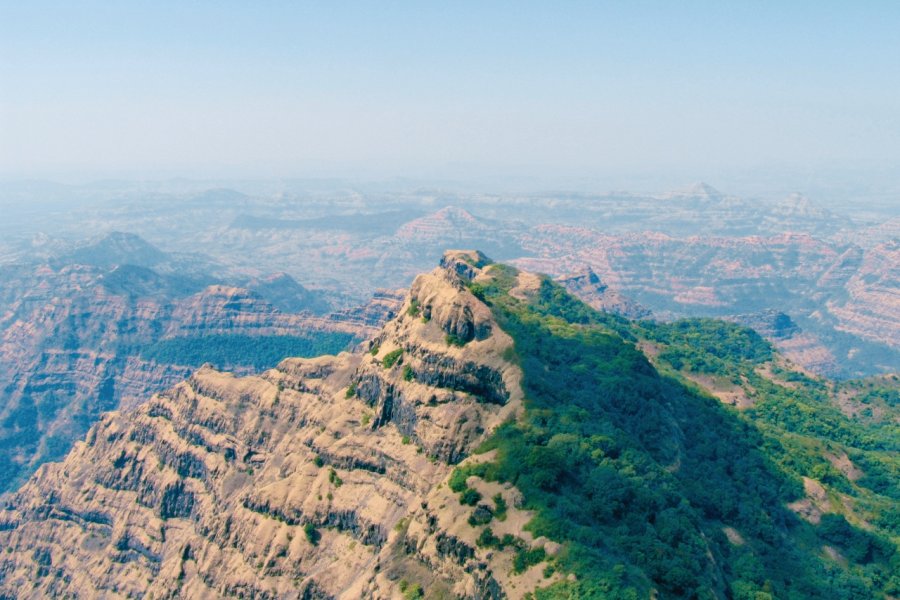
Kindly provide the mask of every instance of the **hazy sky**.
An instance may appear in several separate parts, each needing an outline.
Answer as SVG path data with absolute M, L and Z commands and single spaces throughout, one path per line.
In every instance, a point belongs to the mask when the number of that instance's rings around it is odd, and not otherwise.
M 668 169 L 696 173 L 720 168 L 763 165 L 900 164 L 900 2 L 406 2 L 75 2 L 3 1 L 0 10 L 0 177 L 295 175 L 373 173 L 416 176 L 439 172 L 536 172 L 581 174 L 604 170 Z

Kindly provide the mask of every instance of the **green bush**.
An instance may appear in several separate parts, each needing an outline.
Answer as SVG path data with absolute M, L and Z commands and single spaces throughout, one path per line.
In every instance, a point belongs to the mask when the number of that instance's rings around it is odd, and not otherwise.
M 494 514 L 496 518 L 500 521 L 504 521 L 506 519 L 507 511 L 507 504 L 503 497 L 500 493 L 496 493 L 492 499 L 495 505 Z
M 470 488 L 467 488 L 461 492 L 459 498 L 461 504 L 472 506 L 476 505 L 480 501 L 482 497 L 481 493 L 474 489 Z
M 460 347 L 464 346 L 470 341 L 453 334 L 447 334 L 445 337 L 445 343 L 448 345 Z
M 317 546 L 321 537 L 321 535 L 312 523 L 308 522 L 304 524 L 303 529 L 306 538 L 313 546 Z
M 340 487 L 343 483 L 342 479 L 338 476 L 337 472 L 332 468 L 329 472 L 329 482 L 336 487 Z
M 546 553 L 543 547 L 528 549 L 519 549 L 516 553 L 513 563 L 513 571 L 516 573 L 521 573 L 531 566 L 544 561 L 546 557 Z
M 467 484 L 466 481 L 470 474 L 466 469 L 458 468 L 452 472 L 448 482 L 449 487 L 452 491 L 457 493 L 461 492 L 467 488 Z
M 476 540 L 476 545 L 480 547 L 498 547 L 500 543 L 500 539 L 495 535 L 490 527 L 486 527 L 481 532 Z
M 382 364 L 383 368 L 388 369 L 392 367 L 400 361 L 403 353 L 402 349 L 398 348 L 398 349 L 392 351 L 385 355 L 382 360 Z

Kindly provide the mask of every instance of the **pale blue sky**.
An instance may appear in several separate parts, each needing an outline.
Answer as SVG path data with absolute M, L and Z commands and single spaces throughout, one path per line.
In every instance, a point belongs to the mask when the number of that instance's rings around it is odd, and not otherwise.
M 900 164 L 900 2 L 367 2 L 48 2 L 0 3 L 0 177 L 198 176 L 379 175 L 425 176 L 431 173 L 540 172 L 578 175 L 601 171 L 669 170 L 695 180 L 709 170 L 767 165 Z

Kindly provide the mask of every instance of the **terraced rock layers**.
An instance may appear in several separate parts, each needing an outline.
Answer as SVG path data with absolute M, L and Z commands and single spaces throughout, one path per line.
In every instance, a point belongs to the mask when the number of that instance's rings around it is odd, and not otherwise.
M 367 352 L 286 361 L 260 376 L 239 378 L 206 367 L 132 411 L 107 413 L 62 463 L 45 464 L 19 492 L 5 499 L 0 514 L 0 594 L 19 597 L 117 597 L 394 598 L 414 582 L 430 597 L 519 598 L 539 582 L 540 564 L 519 575 L 512 574 L 508 553 L 476 547 L 476 530 L 465 523 L 470 507 L 461 505 L 444 483 L 456 463 L 466 459 L 484 435 L 521 407 L 520 370 L 504 358 L 513 341 L 494 322 L 489 309 L 466 290 L 466 279 L 484 277 L 477 254 L 447 253 L 440 268 L 416 279 L 399 314 L 371 341 Z M 510 523 L 524 523 L 529 517 L 516 507 L 517 490 L 493 484 L 510 505 Z

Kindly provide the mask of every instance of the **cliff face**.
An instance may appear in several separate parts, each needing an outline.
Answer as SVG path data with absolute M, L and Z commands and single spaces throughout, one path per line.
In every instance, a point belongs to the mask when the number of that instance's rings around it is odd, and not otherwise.
M 313 340 L 362 338 L 372 334 L 397 307 L 384 297 L 358 311 L 364 315 L 348 314 L 335 319 L 306 312 L 284 313 L 250 290 L 223 285 L 206 286 L 161 274 L 144 267 L 127 265 L 110 268 L 85 265 L 43 266 L 33 267 L 6 267 L 0 275 L 0 464 L 0 492 L 24 480 L 40 462 L 60 458 L 104 411 L 130 406 L 186 378 L 200 363 L 188 362 L 172 352 L 167 359 L 148 359 L 142 354 L 159 341 L 204 336 L 285 336 Z M 233 360 L 218 363 L 222 367 L 248 372 L 252 364 Z
M 494 322 L 489 309 L 466 290 L 465 279 L 480 276 L 471 256 L 459 253 L 446 256 L 442 267 L 416 279 L 401 312 L 372 340 L 370 351 L 309 359 L 289 359 L 261 375 L 241 378 L 205 368 L 130 412 L 108 413 L 61 463 L 45 464 L 19 492 L 7 498 L 0 515 L 0 591 L 21 597 L 114 595 L 128 597 L 397 598 L 407 579 L 423 582 L 433 596 L 499 597 L 503 586 L 515 597 L 536 586 L 535 568 L 514 576 L 509 568 L 511 553 L 476 548 L 475 530 L 464 522 L 468 511 L 441 482 L 487 433 L 521 406 L 520 370 L 505 358 L 513 342 Z M 514 488 L 491 484 L 509 503 L 510 528 L 525 522 Z
M 617 290 L 611 288 L 601 280 L 597 274 L 588 266 L 575 273 L 558 278 L 558 282 L 570 292 L 589 305 L 597 310 L 618 314 L 631 319 L 647 318 L 653 315 L 651 311 Z
M 900 349 L 900 321 L 897 317 L 900 312 L 900 296 L 897 292 L 900 287 L 900 241 L 895 240 L 876 245 L 859 258 L 859 267 L 856 271 L 844 276 L 844 293 L 832 298 L 826 303 L 828 311 L 832 317 L 836 319 L 838 328 L 869 339 L 883 342 L 896 349 Z

